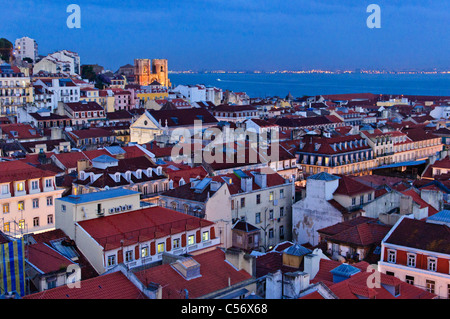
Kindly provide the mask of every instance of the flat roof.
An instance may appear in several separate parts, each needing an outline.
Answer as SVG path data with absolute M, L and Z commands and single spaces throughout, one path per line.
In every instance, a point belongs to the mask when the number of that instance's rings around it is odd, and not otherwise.
M 114 189 L 97 192 L 90 193 L 78 195 L 71 195 L 64 197 L 58 198 L 58 200 L 75 204 L 85 203 L 118 197 L 131 195 L 135 194 L 139 194 L 139 192 L 123 188 Z

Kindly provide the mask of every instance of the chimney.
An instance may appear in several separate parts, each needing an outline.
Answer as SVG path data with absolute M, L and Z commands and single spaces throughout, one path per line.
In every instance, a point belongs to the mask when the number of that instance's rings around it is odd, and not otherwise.
M 82 171 L 84 171 L 90 167 L 88 159 L 81 159 L 77 161 L 77 171 L 78 173 Z
M 264 174 L 259 172 L 255 172 L 254 174 L 255 178 L 255 183 L 261 188 L 266 188 L 267 186 L 267 174 Z
M 246 177 L 241 177 L 241 189 L 245 192 L 250 192 L 252 191 L 252 187 L 253 181 L 251 177 L 245 176 Z
M 322 251 L 319 249 L 315 249 L 312 253 L 304 256 L 304 272 L 308 273 L 310 276 L 310 280 L 314 279 L 320 267 L 320 262 L 321 258 L 319 252 L 318 254 L 319 250 L 321 254 Z
M 62 139 L 62 129 L 58 127 L 52 127 L 51 130 L 51 138 L 49 139 L 54 140 Z

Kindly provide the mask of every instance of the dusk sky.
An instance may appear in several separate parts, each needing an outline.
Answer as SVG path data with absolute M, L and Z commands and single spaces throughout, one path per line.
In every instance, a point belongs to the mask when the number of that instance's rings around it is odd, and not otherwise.
M 133 64 L 134 58 L 168 58 L 170 70 L 210 70 L 217 69 L 236 70 L 329 69 L 428 69 L 435 68 L 450 70 L 450 18 L 450 0 L 379 0 L 321 0 L 317 1 L 305 0 L 177 0 L 163 1 L 147 0 L 111 1 L 99 0 L 92 1 L 76 0 L 0 0 L 0 36 L 12 41 L 23 36 L 29 36 L 38 42 L 40 54 L 47 54 L 57 50 L 66 49 L 80 53 L 82 64 L 99 64 L 115 72 L 119 66 L 129 63 Z M 365 23 L 369 15 L 366 10 L 370 3 L 378 4 L 381 9 L 381 29 L 369 29 Z M 69 15 L 66 11 L 67 6 L 73 3 L 81 7 L 81 29 L 70 29 L 65 25 Z

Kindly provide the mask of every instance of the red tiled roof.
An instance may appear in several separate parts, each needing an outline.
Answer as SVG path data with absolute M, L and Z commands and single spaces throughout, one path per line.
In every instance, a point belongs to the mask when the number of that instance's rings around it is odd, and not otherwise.
M 197 298 L 216 291 L 228 287 L 228 282 L 233 285 L 252 278 L 250 274 L 243 270 L 237 270 L 225 261 L 225 254 L 219 247 L 213 250 L 191 257 L 200 264 L 200 272 L 201 276 L 193 279 L 187 280 L 174 270 L 170 264 L 162 265 L 137 272 L 136 275 L 143 283 L 153 282 L 162 285 L 162 299 L 185 299 L 185 288 L 189 294 L 189 298 Z
M 147 299 L 145 295 L 121 272 L 119 271 L 113 273 L 100 276 L 86 280 L 80 281 L 80 288 L 71 288 L 66 285 L 25 296 L 24 299 Z
M 32 264 L 38 269 L 44 273 L 63 271 L 70 265 L 74 263 L 50 247 L 43 243 L 35 243 L 27 246 L 28 252 L 28 261 Z
M 56 173 L 40 169 L 25 163 L 17 160 L 15 161 L 0 162 L 0 183 L 6 183 L 15 181 L 19 181 L 54 176 L 56 175 Z
M 92 128 L 84 130 L 79 130 L 67 132 L 70 135 L 77 140 L 82 139 L 90 138 L 105 137 L 114 136 L 114 133 L 108 130 L 103 129 L 99 128 Z
M 446 225 L 436 224 L 409 218 L 404 218 L 396 227 L 389 237 L 387 238 L 386 243 L 405 247 L 409 247 L 423 250 L 446 254 L 450 254 L 450 228 Z
M 124 238 L 126 234 L 134 234 L 134 242 L 138 242 L 139 236 L 149 236 L 152 238 L 158 238 L 166 236 L 171 233 L 173 229 L 178 229 L 185 230 L 187 226 L 193 229 L 212 225 L 215 223 L 179 212 L 173 210 L 157 206 L 109 216 L 106 217 L 83 221 L 78 222 L 80 226 L 101 245 L 107 250 L 120 246 L 120 240 Z
M 361 183 L 354 179 L 348 176 L 344 175 L 339 180 L 339 185 L 334 194 L 344 195 L 349 196 L 354 196 L 360 194 L 367 193 L 375 191 L 375 189 L 371 187 Z
M 32 126 L 28 124 L 19 123 L 15 123 L 13 124 L 1 124 L 0 126 L 2 133 L 3 134 L 7 134 L 9 138 L 19 139 L 33 139 L 40 138 L 43 136 L 37 132 L 37 129 Z M 17 135 L 13 135 L 12 132 L 17 132 Z

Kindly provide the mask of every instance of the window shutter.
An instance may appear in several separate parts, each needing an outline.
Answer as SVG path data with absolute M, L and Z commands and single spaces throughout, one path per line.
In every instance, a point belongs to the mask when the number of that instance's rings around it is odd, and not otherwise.
M 123 263 L 123 251 L 121 248 L 118 252 L 118 264 Z
M 201 234 L 200 230 L 197 230 L 196 235 L 196 242 L 199 243 L 201 242 Z
M 170 237 L 166 239 L 166 251 L 171 251 L 171 239 Z
M 186 247 L 186 234 L 182 234 L 181 239 L 181 245 L 182 247 Z
M 156 252 L 155 247 L 155 242 L 152 242 L 150 245 L 150 253 L 151 255 L 155 255 Z
M 135 258 L 137 261 L 140 257 L 140 254 L 139 245 L 136 245 L 135 248 Z
M 215 227 L 211 227 L 210 230 L 210 237 L 211 239 L 215 239 L 216 238 L 215 235 Z

